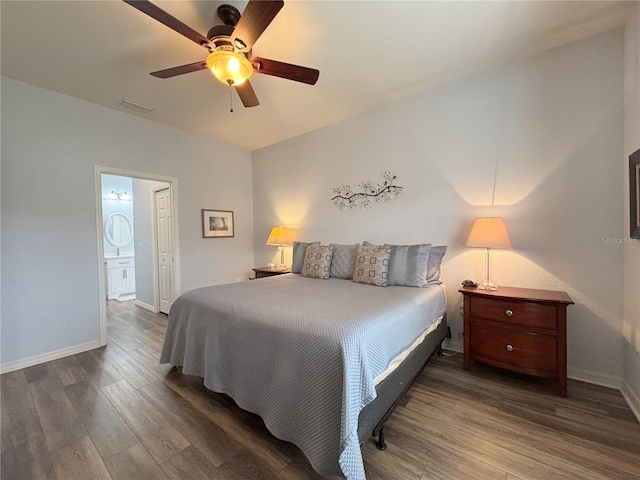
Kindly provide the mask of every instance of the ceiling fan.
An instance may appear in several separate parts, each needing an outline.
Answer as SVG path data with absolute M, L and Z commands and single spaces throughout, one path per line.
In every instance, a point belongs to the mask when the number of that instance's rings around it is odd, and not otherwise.
M 253 107 L 260 104 L 248 78 L 255 72 L 313 85 L 317 82 L 319 75 L 318 70 L 259 57 L 252 57 L 252 46 L 273 20 L 284 4 L 283 0 L 250 0 L 242 14 L 232 5 L 222 5 L 218 7 L 217 14 L 224 24 L 212 27 L 205 37 L 147 0 L 123 0 L 123 1 L 182 35 L 207 49 L 209 53 L 207 60 L 153 72 L 152 76 L 164 79 L 201 70 L 209 69 L 221 82 L 234 87 L 245 107 Z

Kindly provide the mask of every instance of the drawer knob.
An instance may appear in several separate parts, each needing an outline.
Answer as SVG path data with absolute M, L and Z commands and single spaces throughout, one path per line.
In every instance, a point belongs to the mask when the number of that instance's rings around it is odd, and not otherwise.
M 511 344 L 507 344 L 506 346 L 506 350 L 509 352 L 511 352 L 515 349 L 514 348 Z
M 508 317 L 514 316 L 513 315 L 513 311 L 509 309 L 507 310 L 505 311 L 507 312 L 505 312 Z

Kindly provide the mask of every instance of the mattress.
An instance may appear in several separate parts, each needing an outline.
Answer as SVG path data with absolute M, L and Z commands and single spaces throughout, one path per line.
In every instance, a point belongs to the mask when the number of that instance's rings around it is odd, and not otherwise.
M 387 369 L 375 377 L 374 382 L 376 386 L 388 377 L 392 373 L 396 370 L 403 361 L 420 345 L 429 334 L 436 330 L 444 318 L 444 315 L 440 315 L 436 320 L 432 322 L 418 338 L 407 348 L 390 361 Z
M 445 311 L 446 301 L 443 287 L 435 285 L 424 288 L 396 287 L 381 288 L 338 279 L 322 280 L 287 274 L 253 281 L 203 288 L 187 292 L 176 300 L 171 308 L 161 362 L 183 367 L 184 373 L 202 376 L 207 389 L 230 395 L 241 408 L 260 415 L 268 429 L 277 437 L 295 444 L 301 449 L 317 472 L 323 475 L 343 475 L 348 479 L 365 479 L 364 470 L 357 432 L 358 416 L 361 410 L 376 397 L 375 378 L 387 369 L 391 361 L 408 348 Z

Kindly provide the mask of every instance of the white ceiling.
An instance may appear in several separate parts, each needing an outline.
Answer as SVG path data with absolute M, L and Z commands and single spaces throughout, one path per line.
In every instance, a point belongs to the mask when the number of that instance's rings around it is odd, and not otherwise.
M 371 110 L 387 102 L 416 95 L 443 83 L 623 25 L 631 6 L 638 2 L 553 1 L 471 2 L 383 1 L 289 1 L 253 47 L 253 55 L 320 69 L 320 77 L 315 87 L 264 75 L 255 75 L 250 79 L 261 105 L 247 110 L 233 92 L 234 113 L 229 113 L 230 89 L 205 70 L 165 80 L 150 77 L 149 72 L 206 59 L 206 50 L 119 0 L 100 1 L 0 1 L 1 30 L 1 71 L 2 75 L 252 150 L 267 146 Z M 220 23 L 215 12 L 220 3 L 231 3 L 242 12 L 247 1 L 155 1 L 158 6 L 205 36 L 210 27 Z M 155 112 L 143 114 L 118 105 L 123 96 L 157 107 Z

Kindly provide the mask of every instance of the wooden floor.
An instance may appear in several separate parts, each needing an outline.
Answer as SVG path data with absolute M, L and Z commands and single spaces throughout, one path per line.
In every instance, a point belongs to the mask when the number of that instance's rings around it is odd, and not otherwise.
M 41 479 L 292 479 L 319 478 L 297 448 L 270 435 L 258 417 L 242 411 L 227 397 L 206 391 L 198 378 L 183 375 L 157 363 L 166 325 L 166 316 L 152 314 L 130 303 L 108 302 L 109 346 L 3 375 L 1 379 L 1 478 L 6 480 Z M 434 358 L 385 427 L 388 450 L 379 452 L 370 440 L 362 447 L 368 480 L 455 479 L 640 479 L 640 426 L 618 391 L 569 380 L 569 399 L 556 397 L 551 384 L 480 365 L 470 372 L 462 371 L 460 355 Z

